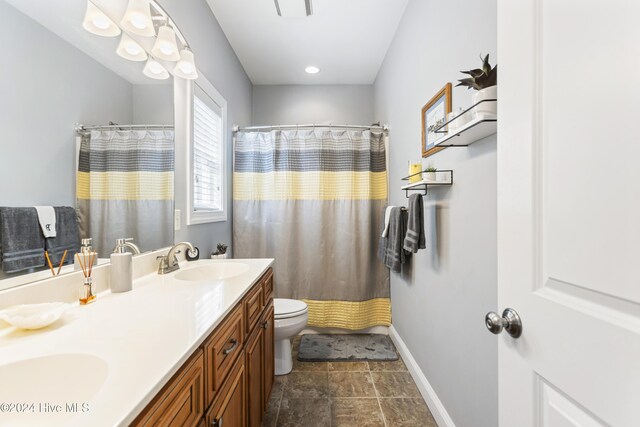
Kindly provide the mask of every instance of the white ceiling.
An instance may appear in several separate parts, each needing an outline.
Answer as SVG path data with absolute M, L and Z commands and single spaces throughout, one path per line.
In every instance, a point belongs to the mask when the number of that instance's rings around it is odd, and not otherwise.
M 279 17 L 273 0 L 206 0 L 210 6 L 253 84 L 271 85 L 276 84 L 372 84 L 378 72 L 406 6 L 408 0 L 313 0 L 313 15 L 305 18 L 289 19 Z M 311 64 L 320 68 L 320 73 L 311 76 L 303 70 Z

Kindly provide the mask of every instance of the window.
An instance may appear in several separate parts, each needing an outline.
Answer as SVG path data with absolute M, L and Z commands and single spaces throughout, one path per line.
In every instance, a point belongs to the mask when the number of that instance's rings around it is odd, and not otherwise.
M 224 135 L 226 102 L 216 90 L 206 82 L 205 84 L 200 80 L 193 85 L 192 110 L 192 136 L 190 153 L 189 200 L 188 224 L 196 224 L 220 221 L 225 221 L 227 217 L 226 210 L 226 191 Z

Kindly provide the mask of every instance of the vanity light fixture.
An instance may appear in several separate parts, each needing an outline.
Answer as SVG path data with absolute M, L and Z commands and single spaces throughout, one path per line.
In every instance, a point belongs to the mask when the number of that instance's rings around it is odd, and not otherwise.
M 121 25 L 123 29 L 133 34 L 148 37 L 156 36 L 151 16 L 149 0 L 129 0 L 129 2 L 124 16 L 121 21 Z
M 305 68 L 305 72 L 309 74 L 317 74 L 320 70 L 318 67 L 314 66 L 309 66 Z
M 91 33 L 101 36 L 110 37 L 114 37 L 120 34 L 121 32 L 120 28 L 104 13 L 99 9 L 90 1 L 88 1 L 85 16 L 82 25 L 84 29 Z
M 159 63 L 152 58 L 149 58 L 144 66 L 143 73 L 148 77 L 159 80 L 163 80 L 169 78 L 170 76 L 167 70 Z
M 123 33 L 119 44 L 117 48 L 116 53 L 121 57 L 128 60 L 135 61 L 142 61 L 147 60 L 148 56 L 144 49 L 134 40 L 125 33 Z
M 168 14 L 155 0 L 129 0 L 126 11 L 119 24 L 109 18 L 100 6 L 100 2 L 95 3 L 91 0 L 87 0 L 87 9 L 82 25 L 86 30 L 96 35 L 113 37 L 122 34 L 116 52 L 120 57 L 133 61 L 147 61 L 142 72 L 147 76 L 154 79 L 166 79 L 170 77 L 169 69 L 177 77 L 190 80 L 198 79 L 198 75 L 193 54 L 185 38 Z M 143 41 L 139 37 L 149 37 L 156 36 L 154 21 L 165 22 L 158 29 L 158 33 L 151 49 L 149 51 L 147 41 Z M 118 12 L 109 5 L 102 5 L 113 14 Z M 162 60 L 165 65 L 160 64 L 157 60 Z M 174 65 L 165 63 L 173 61 Z
M 187 45 L 180 52 L 180 59 L 177 63 L 174 69 L 174 74 L 179 77 L 190 80 L 193 80 L 198 78 L 197 70 L 195 66 L 194 57 L 193 53 Z
M 181 58 L 176 41 L 176 37 L 174 29 L 167 23 L 159 28 L 156 40 L 152 49 L 152 54 L 156 57 L 168 61 L 177 61 Z

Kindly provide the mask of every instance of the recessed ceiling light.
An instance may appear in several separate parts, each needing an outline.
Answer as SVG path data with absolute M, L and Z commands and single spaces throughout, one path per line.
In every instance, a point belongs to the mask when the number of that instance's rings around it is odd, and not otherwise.
M 311 74 L 315 74 L 319 72 L 320 70 L 318 67 L 314 66 L 309 66 L 305 68 L 306 73 Z

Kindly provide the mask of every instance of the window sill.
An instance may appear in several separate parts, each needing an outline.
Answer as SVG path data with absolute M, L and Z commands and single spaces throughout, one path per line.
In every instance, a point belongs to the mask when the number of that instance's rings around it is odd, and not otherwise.
M 193 225 L 210 223 L 221 222 L 227 221 L 227 215 L 226 211 L 220 211 L 216 212 L 191 212 L 187 219 L 187 225 Z

